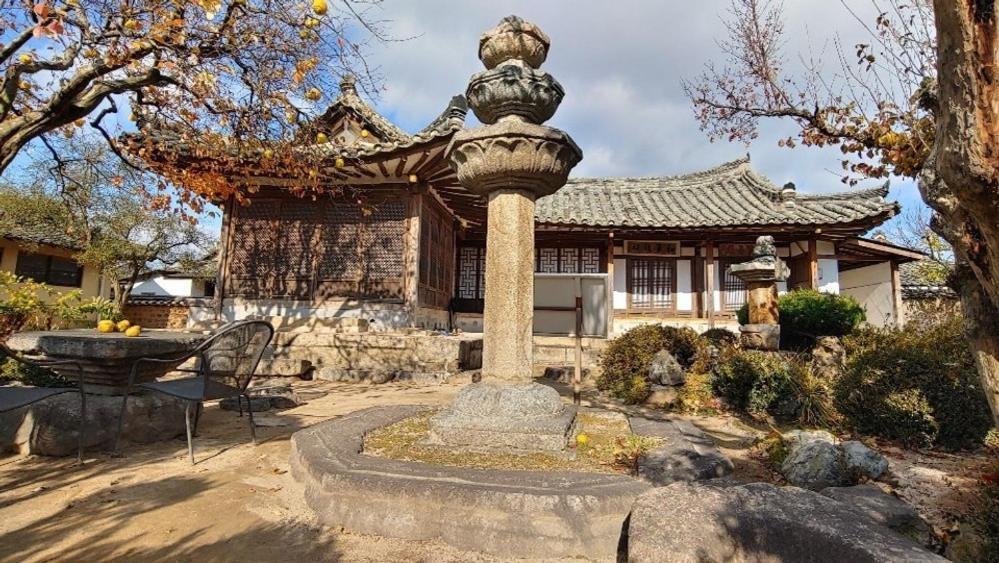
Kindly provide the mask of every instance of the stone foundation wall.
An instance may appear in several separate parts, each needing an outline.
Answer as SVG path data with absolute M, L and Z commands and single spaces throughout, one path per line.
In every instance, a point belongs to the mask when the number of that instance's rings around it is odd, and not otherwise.
M 147 328 L 180 330 L 187 327 L 191 307 L 185 304 L 157 305 L 138 305 L 130 304 L 125 306 L 123 314 L 133 324 Z
M 459 371 L 479 369 L 481 365 L 482 338 L 478 336 L 437 336 L 421 332 L 416 334 L 376 333 L 298 332 L 279 332 L 274 339 L 274 359 L 308 360 L 317 368 L 329 367 L 346 370 L 367 370 L 379 372 L 432 372 L 455 373 Z

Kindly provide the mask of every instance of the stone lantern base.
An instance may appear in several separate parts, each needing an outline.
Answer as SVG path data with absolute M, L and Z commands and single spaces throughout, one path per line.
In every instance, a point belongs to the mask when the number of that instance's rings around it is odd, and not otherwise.
M 430 442 L 475 451 L 500 451 L 516 453 L 530 453 L 534 452 L 563 453 L 576 433 L 576 407 L 564 404 L 556 390 L 540 384 L 504 385 L 489 383 L 480 383 L 467 386 L 459 392 L 450 408 L 430 419 Z
M 780 340 L 780 326 L 775 324 L 747 324 L 740 326 L 741 339 L 741 343 L 744 348 L 771 351 L 779 350 Z

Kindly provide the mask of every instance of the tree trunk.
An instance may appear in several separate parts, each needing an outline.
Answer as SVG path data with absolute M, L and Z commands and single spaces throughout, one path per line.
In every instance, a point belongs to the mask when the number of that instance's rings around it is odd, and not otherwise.
M 999 310 L 986 295 L 971 270 L 963 265 L 958 267 L 955 277 L 955 282 L 961 297 L 969 341 L 981 379 L 981 384 L 994 417 L 999 410 Z M 995 422 L 999 428 L 999 419 Z
M 935 226 L 940 234 L 952 244 L 959 262 L 967 264 L 973 274 L 964 274 L 959 285 L 969 327 L 969 337 L 993 415 L 999 427 L 999 283 L 999 184 L 999 37 L 999 26 L 996 17 L 996 0 L 933 0 L 938 38 L 938 101 L 934 146 L 918 183 L 924 199 L 942 218 Z

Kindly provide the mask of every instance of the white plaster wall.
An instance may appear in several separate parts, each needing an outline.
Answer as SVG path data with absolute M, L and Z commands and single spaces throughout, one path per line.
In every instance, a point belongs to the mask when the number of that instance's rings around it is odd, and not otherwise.
M 677 311 L 691 311 L 693 307 L 692 278 L 692 269 L 690 260 L 677 260 Z
M 890 263 L 884 262 L 870 266 L 839 272 L 840 290 L 842 294 L 854 297 L 867 311 L 867 322 L 872 325 L 880 327 L 894 324 L 895 320 L 891 270 Z
M 818 287 L 819 291 L 827 293 L 836 294 L 840 294 L 840 284 L 838 264 L 838 260 L 834 259 L 818 259 L 818 274 L 819 272 Z
M 613 308 L 621 310 L 627 309 L 626 259 L 622 258 L 615 258 L 614 263 L 613 290 Z
M 713 293 L 713 310 L 717 312 L 721 312 L 721 300 L 722 291 L 720 290 L 722 277 L 724 269 L 717 261 L 713 263 L 712 268 L 714 270 Z
M 193 288 L 193 280 L 185 278 L 168 278 L 161 276 L 156 276 L 136 283 L 131 292 L 131 295 L 141 296 L 141 295 L 182 297 L 203 296 L 203 295 L 194 295 Z

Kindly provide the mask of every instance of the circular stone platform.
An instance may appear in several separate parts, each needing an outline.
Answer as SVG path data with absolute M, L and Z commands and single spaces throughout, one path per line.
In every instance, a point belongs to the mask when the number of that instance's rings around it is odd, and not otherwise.
M 615 557 L 624 525 L 636 497 L 656 484 L 719 477 L 731 471 L 731 463 L 712 446 L 708 437 L 688 423 L 631 419 L 632 430 L 641 435 L 665 437 L 667 445 L 648 454 L 639 480 L 625 475 L 579 472 L 486 470 L 427 464 L 369 456 L 362 453 L 364 434 L 431 409 L 421 406 L 391 406 L 366 409 L 295 433 L 292 437 L 291 467 L 294 477 L 306 485 L 306 502 L 324 524 L 362 533 L 416 540 L 439 538 L 457 548 L 505 557 L 540 558 L 584 556 L 591 557 Z

